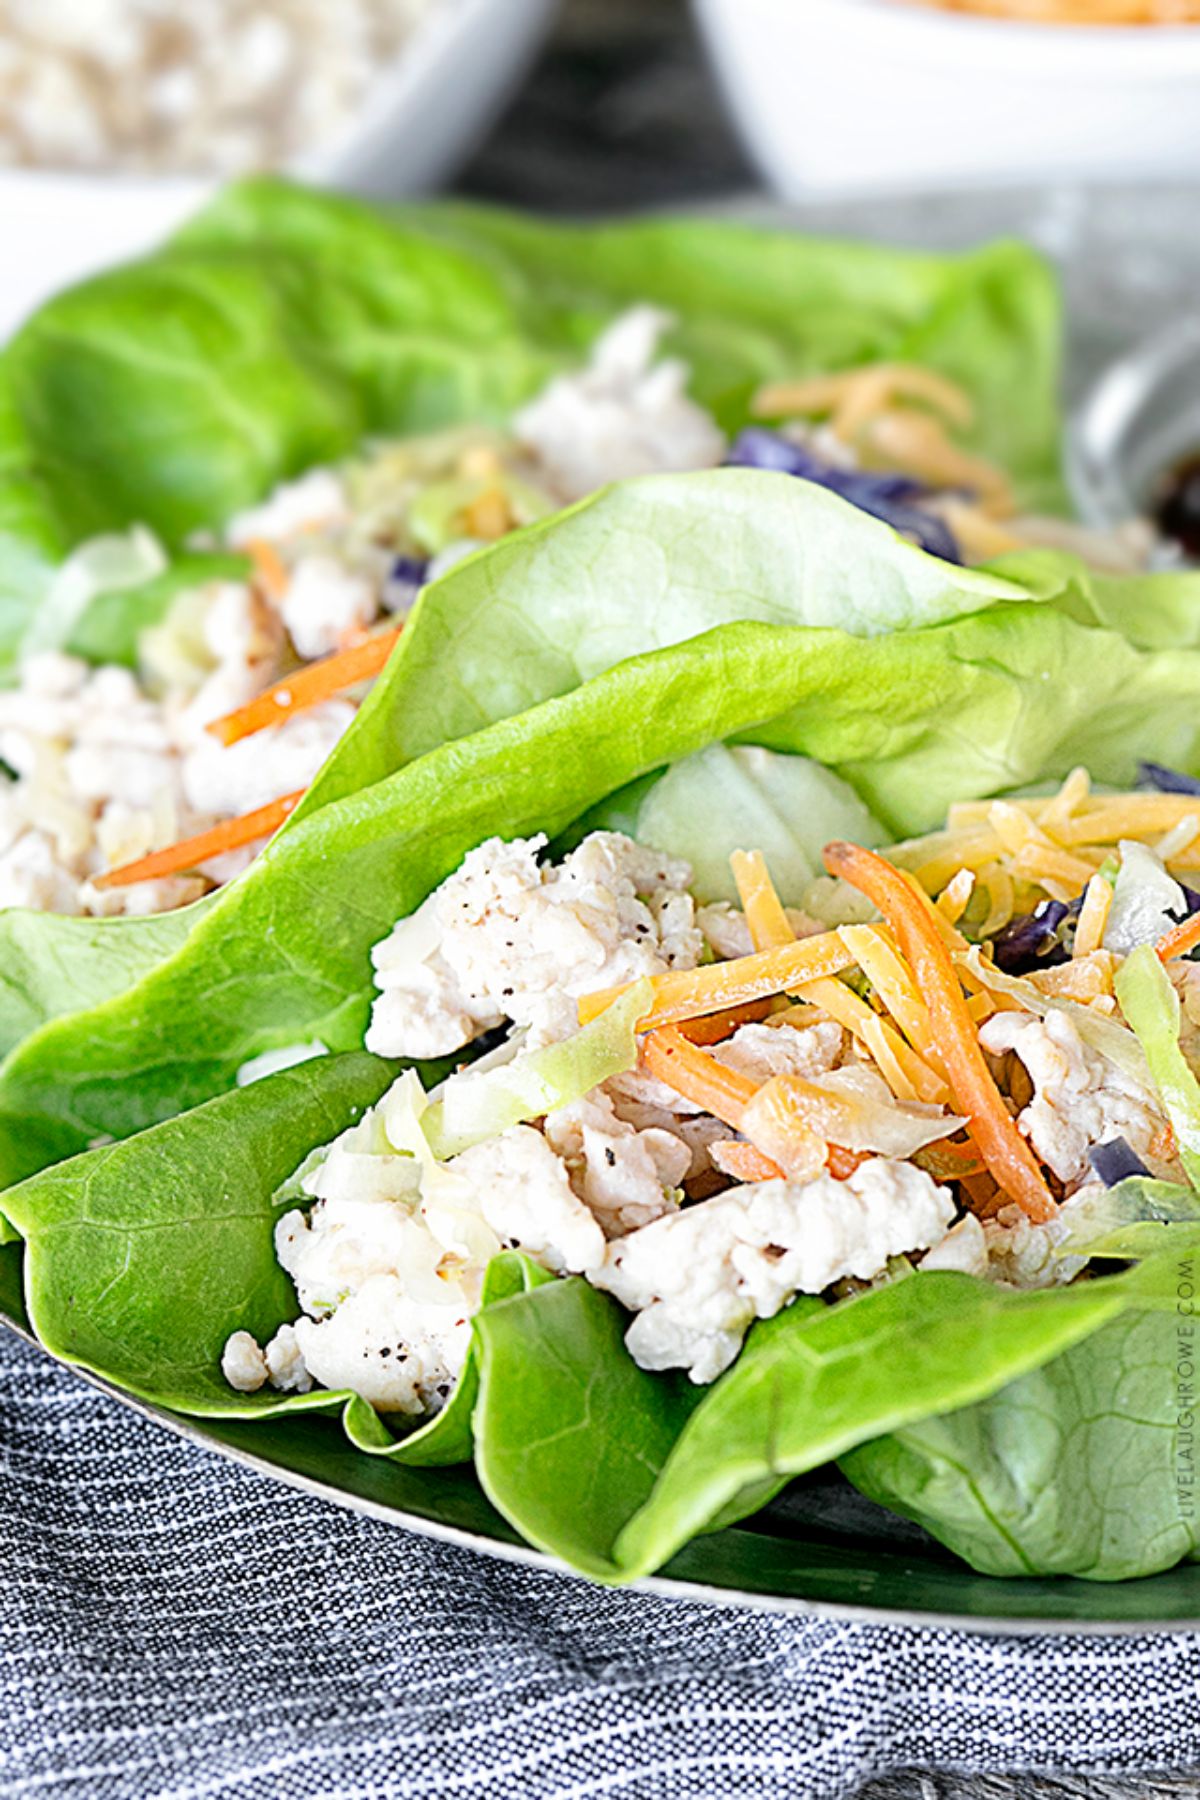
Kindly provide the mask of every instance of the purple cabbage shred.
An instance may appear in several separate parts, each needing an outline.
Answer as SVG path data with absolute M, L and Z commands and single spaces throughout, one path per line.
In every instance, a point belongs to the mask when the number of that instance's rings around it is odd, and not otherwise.
M 1136 1177 L 1152 1177 L 1152 1172 L 1138 1156 L 1122 1136 L 1089 1147 L 1087 1156 L 1093 1170 L 1106 1187 L 1114 1187 L 1124 1180 Z
M 1068 961 L 1068 951 L 1062 940 L 1062 928 L 1078 916 L 1082 901 L 1078 899 L 1069 903 L 1047 900 L 1040 903 L 1034 912 L 1015 918 L 997 934 L 992 945 L 995 964 L 1005 973 L 1016 976 L 1024 974 L 1034 968 L 1052 966 Z
M 429 565 L 424 559 L 403 553 L 394 559 L 383 589 L 383 602 L 387 612 L 403 614 L 409 610 L 427 579 Z
M 840 468 L 813 455 L 810 450 L 778 433 L 762 427 L 748 427 L 738 435 L 726 459 L 726 466 L 751 468 L 789 474 L 821 486 L 915 540 L 923 550 L 947 562 L 962 564 L 963 556 L 954 536 L 945 522 L 918 504 L 931 490 L 907 475 Z
M 1164 793 L 1194 796 L 1200 796 L 1200 779 L 1153 762 L 1142 761 L 1138 763 L 1137 785 L 1143 788 L 1150 788 Z

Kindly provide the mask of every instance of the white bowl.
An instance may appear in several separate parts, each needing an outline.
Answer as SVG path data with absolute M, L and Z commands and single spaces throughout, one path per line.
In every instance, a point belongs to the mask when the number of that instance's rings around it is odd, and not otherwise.
M 786 197 L 1020 181 L 1194 177 L 1200 170 L 1200 26 L 1099 27 L 1032 25 L 941 11 L 907 0 L 693 0 L 712 62 L 747 147 L 773 186 Z
M 291 162 L 285 172 L 308 181 L 365 195 L 394 198 L 428 191 L 451 175 L 482 139 L 525 70 L 548 25 L 557 0 L 443 0 L 391 68 L 381 74 L 355 124 L 321 150 Z M 216 177 L 136 176 L 13 169 L 0 170 L 0 233 L 6 246 L 0 274 L 0 340 L 36 305 L 64 285 L 151 248 L 215 193 L 221 184 Z

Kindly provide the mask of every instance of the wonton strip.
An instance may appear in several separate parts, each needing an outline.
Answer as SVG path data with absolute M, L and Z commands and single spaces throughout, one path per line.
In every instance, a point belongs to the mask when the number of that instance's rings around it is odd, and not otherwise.
M 998 1185 L 1035 1221 L 1046 1221 L 1058 1211 L 1034 1155 L 1008 1112 L 986 1062 L 964 999 L 961 983 L 927 904 L 922 902 L 900 872 L 872 851 L 837 841 L 826 847 L 824 859 L 830 874 L 845 879 L 871 899 L 887 919 L 910 966 L 928 1010 L 959 1110 L 968 1117 L 972 1137 Z
M 654 1001 L 650 1012 L 637 1026 L 643 1032 L 795 990 L 817 977 L 835 974 L 851 966 L 855 959 L 836 932 L 827 932 L 774 949 L 688 971 L 672 972 L 650 978 Z M 577 1001 L 580 1024 L 588 1023 L 623 993 L 629 983 L 584 995 Z
M 227 747 L 266 728 L 283 722 L 301 710 L 307 710 L 382 672 L 400 635 L 400 627 L 367 638 L 349 648 L 300 669 L 265 690 L 243 706 L 209 723 L 206 729 Z
M 224 822 L 205 832 L 108 871 L 94 879 L 97 888 L 122 887 L 195 870 L 204 862 L 233 850 L 245 847 L 271 835 L 283 824 L 302 798 L 305 790 L 299 790 L 250 813 Z

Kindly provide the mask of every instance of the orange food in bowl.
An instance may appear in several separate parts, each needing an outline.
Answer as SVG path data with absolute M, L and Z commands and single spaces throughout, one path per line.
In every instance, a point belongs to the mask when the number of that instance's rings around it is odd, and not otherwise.
M 924 0 L 928 4 L 959 13 L 1007 19 L 1020 22 L 1065 25 L 1174 25 L 1200 23 L 1200 0 Z

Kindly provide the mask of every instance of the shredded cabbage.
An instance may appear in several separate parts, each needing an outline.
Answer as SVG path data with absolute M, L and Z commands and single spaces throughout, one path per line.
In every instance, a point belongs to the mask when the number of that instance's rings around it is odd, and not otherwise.
M 1194 1224 L 1200 1220 L 1200 1196 L 1190 1187 L 1144 1177 L 1131 1177 L 1107 1189 L 1089 1188 L 1064 1208 L 1059 1220 L 1068 1228 L 1055 1244 L 1055 1256 L 1077 1254 L 1135 1259 L 1161 1248 L 1161 1226 L 1168 1224 Z
M 1119 955 L 1127 955 L 1140 945 L 1153 944 L 1188 914 L 1188 904 L 1184 889 L 1167 871 L 1160 857 L 1146 845 L 1133 840 L 1122 840 L 1120 844 L 1121 860 L 1103 936 L 1103 946 Z
M 1179 1045 L 1180 1017 L 1179 999 L 1163 966 L 1152 947 L 1144 944 L 1131 953 L 1115 976 L 1115 991 L 1125 1017 L 1141 1044 L 1152 1079 L 1167 1112 L 1177 1140 L 1181 1159 L 1193 1185 L 1200 1183 L 1200 1088 Z
M 20 659 L 39 653 L 64 648 L 91 602 L 101 594 L 139 587 L 165 572 L 169 559 L 155 535 L 143 526 L 135 526 L 128 533 L 100 535 L 84 543 L 64 561 L 56 572 L 42 602 L 32 616 L 21 640 Z
M 969 950 L 956 956 L 984 986 L 1017 999 L 1025 1010 L 1043 1018 L 1051 1011 L 1063 1012 L 1070 1018 L 1080 1037 L 1093 1051 L 1104 1057 L 1130 1079 L 1145 1087 L 1154 1085 L 1142 1046 L 1131 1030 L 1087 1006 L 1058 995 L 1047 996 L 1025 978 L 1006 975 L 985 959 L 979 946 L 973 946 Z
M 589 1024 L 564 1041 L 518 1055 L 515 1059 L 480 1073 L 470 1069 L 446 1082 L 442 1098 L 429 1104 L 420 1122 L 426 1142 L 435 1158 L 446 1159 L 521 1122 L 538 1117 L 584 1096 L 606 1079 L 636 1067 L 638 1053 L 636 1026 L 651 1008 L 653 991 L 648 978 L 638 982 Z

